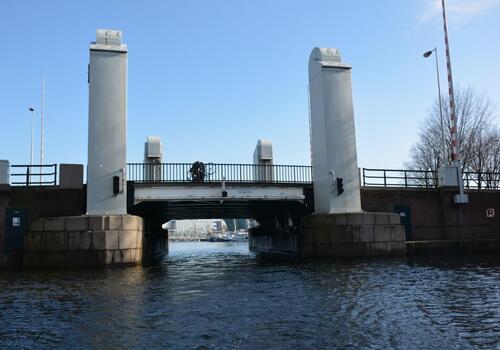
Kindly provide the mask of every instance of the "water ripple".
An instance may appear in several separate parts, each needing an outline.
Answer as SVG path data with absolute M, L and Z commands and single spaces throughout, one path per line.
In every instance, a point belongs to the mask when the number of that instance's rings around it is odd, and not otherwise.
M 171 246 L 171 253 L 160 265 L 125 269 L 62 271 L 34 271 L 0 272 L 0 348 L 120 348 L 217 349 L 320 349 L 344 348 L 387 349 L 500 349 L 500 263 L 498 258 L 469 260 L 395 260 L 321 261 L 272 260 L 252 255 L 244 244 L 206 243 L 178 243 Z

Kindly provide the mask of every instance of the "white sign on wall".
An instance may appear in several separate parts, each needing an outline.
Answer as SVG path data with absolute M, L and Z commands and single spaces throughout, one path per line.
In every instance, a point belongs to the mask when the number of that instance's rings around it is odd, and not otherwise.
M 495 208 L 489 208 L 487 209 L 486 210 L 486 217 L 489 218 L 494 218 L 495 216 Z
M 21 218 L 19 217 L 13 217 L 12 220 L 12 226 L 15 227 L 20 227 L 21 223 Z

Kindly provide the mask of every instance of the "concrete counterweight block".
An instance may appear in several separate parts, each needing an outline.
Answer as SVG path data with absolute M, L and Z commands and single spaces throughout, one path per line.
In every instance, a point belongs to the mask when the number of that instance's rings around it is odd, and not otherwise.
M 126 265 L 136 265 L 142 263 L 142 255 L 143 219 L 139 217 L 130 215 L 86 215 L 82 216 L 46 218 L 37 219 L 30 227 L 30 231 L 26 234 L 23 257 L 25 267 L 35 268 L 50 267 L 88 267 Z
M 371 213 L 359 212 L 357 213 L 329 214 L 318 214 L 305 218 L 304 227 L 304 243 L 301 255 L 311 257 L 368 256 L 385 255 L 406 255 L 406 242 L 404 226 L 401 225 L 398 214 L 390 213 Z

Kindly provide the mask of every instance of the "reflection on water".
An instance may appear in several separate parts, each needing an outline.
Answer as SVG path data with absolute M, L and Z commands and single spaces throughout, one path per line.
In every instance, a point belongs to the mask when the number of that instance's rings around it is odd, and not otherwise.
M 65 347 L 203 349 L 300 349 L 373 348 L 417 349 L 428 348 L 453 349 L 498 349 L 500 345 L 500 260 L 479 259 L 462 261 L 425 260 L 409 261 L 403 260 L 325 261 L 269 260 L 249 253 L 245 243 L 171 243 L 169 256 L 159 265 L 124 269 L 55 271 L 0 271 L 0 348 L 34 347 L 39 348 Z

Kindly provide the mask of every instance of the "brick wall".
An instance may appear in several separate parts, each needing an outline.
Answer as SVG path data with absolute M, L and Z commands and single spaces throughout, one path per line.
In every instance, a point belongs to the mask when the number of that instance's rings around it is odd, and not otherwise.
M 454 190 L 420 189 L 402 189 L 364 188 L 361 190 L 362 210 L 372 212 L 394 212 L 395 205 L 407 205 L 411 208 L 412 240 L 446 240 L 469 239 L 500 239 L 500 191 L 472 191 L 466 192 L 469 197 L 469 203 L 460 207 L 453 203 L 453 195 L 458 191 Z M 496 208 L 496 218 L 486 218 L 486 208 Z M 460 216 L 462 220 L 462 226 L 460 227 Z

